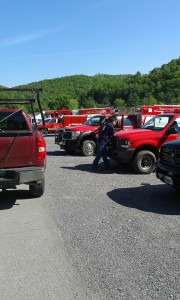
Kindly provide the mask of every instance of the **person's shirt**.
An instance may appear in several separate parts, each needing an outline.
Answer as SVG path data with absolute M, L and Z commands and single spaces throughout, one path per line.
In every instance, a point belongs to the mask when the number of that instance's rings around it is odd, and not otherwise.
M 105 127 L 102 131 L 102 132 L 99 137 L 99 141 L 105 141 L 103 142 L 108 143 L 113 135 L 114 135 L 115 131 L 114 126 L 113 127 L 112 123 L 107 123 Z

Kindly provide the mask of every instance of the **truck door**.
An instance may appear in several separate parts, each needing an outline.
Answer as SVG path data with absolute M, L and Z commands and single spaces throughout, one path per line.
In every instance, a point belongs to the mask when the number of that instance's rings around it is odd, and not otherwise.
M 159 142 L 159 146 L 160 148 L 162 144 L 166 142 L 168 142 L 175 139 L 180 138 L 180 117 L 177 117 L 171 124 L 171 125 L 167 127 L 165 133 L 162 137 Z

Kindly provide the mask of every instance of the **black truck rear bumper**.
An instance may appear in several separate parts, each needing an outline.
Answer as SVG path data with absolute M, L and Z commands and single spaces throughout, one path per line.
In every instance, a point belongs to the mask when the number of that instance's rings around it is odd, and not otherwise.
M 34 182 L 40 182 L 44 179 L 45 169 L 46 168 L 34 167 L 26 167 L 24 168 L 5 169 L 1 169 L 0 172 L 0 188 L 10 188 L 10 187 L 22 184 L 30 184 Z

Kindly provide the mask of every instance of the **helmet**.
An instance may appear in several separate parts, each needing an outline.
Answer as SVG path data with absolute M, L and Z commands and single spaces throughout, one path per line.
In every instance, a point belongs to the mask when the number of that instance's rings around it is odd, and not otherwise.
M 118 120 L 114 117 L 109 117 L 108 120 L 108 122 L 112 123 L 113 122 Z

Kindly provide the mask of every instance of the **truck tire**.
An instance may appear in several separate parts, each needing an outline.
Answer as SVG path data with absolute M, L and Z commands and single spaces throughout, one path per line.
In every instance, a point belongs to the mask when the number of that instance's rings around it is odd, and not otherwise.
M 81 147 L 81 151 L 84 156 L 93 156 L 95 152 L 96 144 L 93 140 L 84 140 L 82 143 Z
M 45 180 L 43 179 L 41 183 L 36 183 L 32 185 L 29 185 L 29 192 L 31 197 L 35 198 L 37 197 L 41 197 L 43 195 L 45 188 Z
M 138 152 L 133 159 L 132 164 L 132 166 L 137 173 L 144 174 L 149 174 L 153 172 L 155 170 L 156 158 L 155 154 L 152 152 L 147 150 L 143 150 L 143 151 Z

